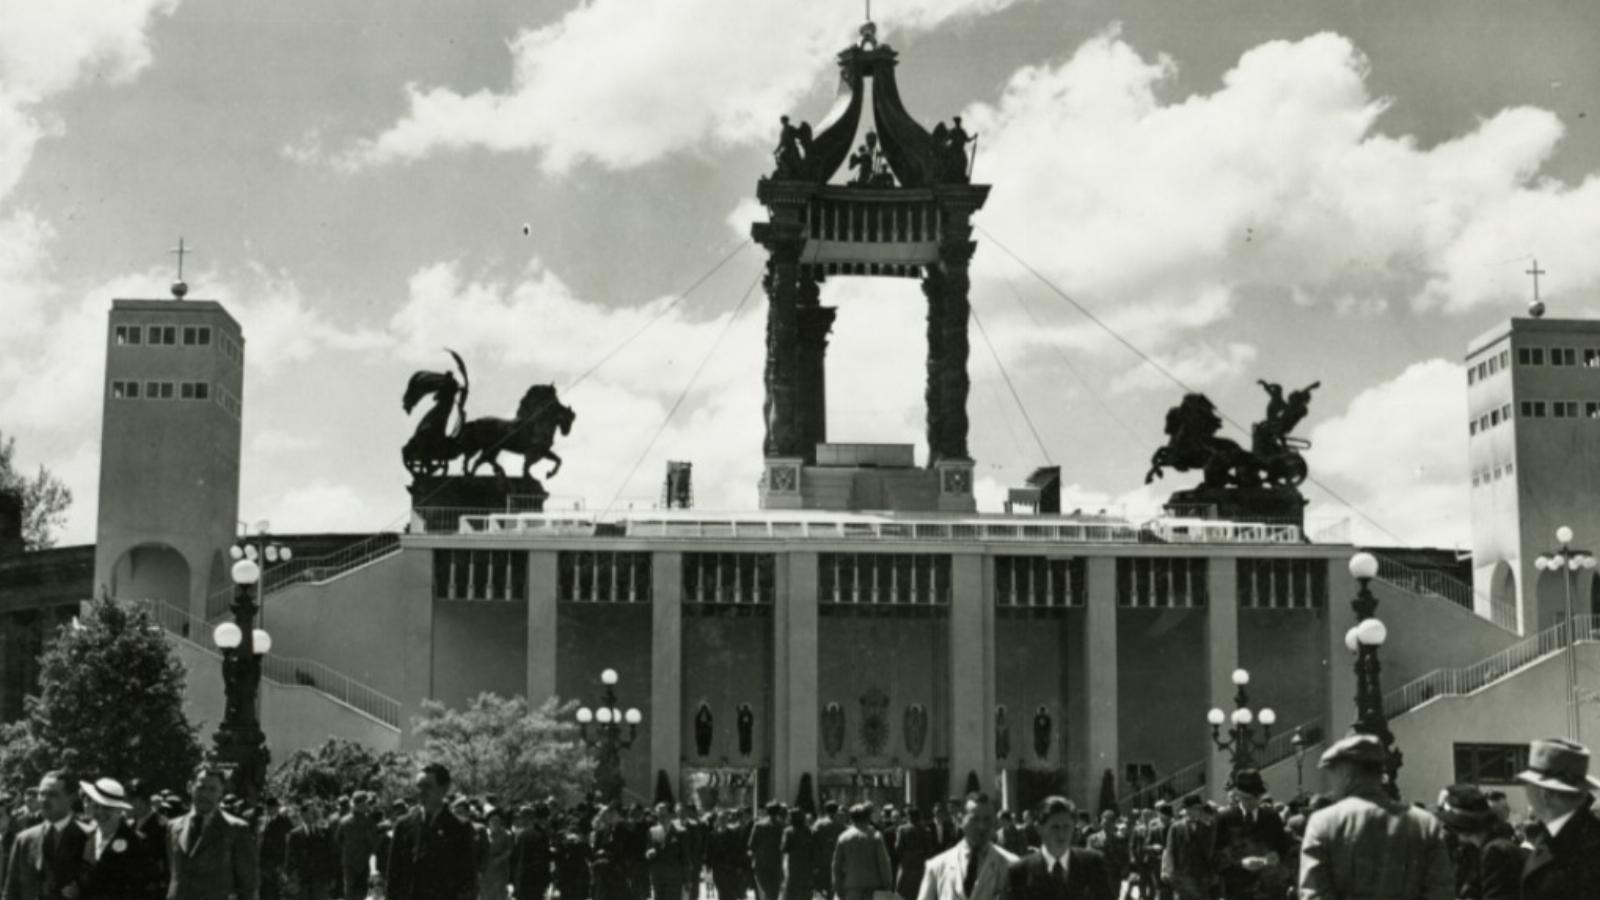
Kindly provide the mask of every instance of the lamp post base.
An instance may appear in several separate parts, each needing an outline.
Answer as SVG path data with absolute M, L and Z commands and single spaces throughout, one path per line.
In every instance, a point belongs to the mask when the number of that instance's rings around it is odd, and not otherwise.
M 228 773 L 228 781 L 231 791 L 247 802 L 253 802 L 265 788 L 267 770 L 270 762 L 270 752 L 266 746 L 264 733 L 258 729 L 219 729 L 214 736 L 216 764 Z

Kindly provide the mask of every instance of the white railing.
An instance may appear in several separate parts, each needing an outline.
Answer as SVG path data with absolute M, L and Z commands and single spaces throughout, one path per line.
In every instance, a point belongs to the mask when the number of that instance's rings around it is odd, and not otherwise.
M 1465 696 L 1567 647 L 1569 643 L 1566 623 L 1563 622 L 1509 647 L 1493 656 L 1467 667 L 1438 669 L 1387 693 L 1384 698 L 1385 716 L 1392 718 L 1438 697 Z M 1600 616 L 1578 616 L 1574 621 L 1576 641 L 1600 641 Z
M 324 556 L 271 563 L 264 567 L 261 578 L 261 597 L 299 584 L 321 584 L 399 552 L 400 544 L 398 531 L 384 530 Z M 206 602 L 206 618 L 214 623 L 227 615 L 235 587 L 227 586 L 211 593 Z
M 1118 799 L 1118 805 L 1127 810 L 1153 807 L 1156 803 L 1177 799 L 1204 787 L 1206 781 L 1207 761 L 1203 759 L 1179 769 Z
M 543 537 L 601 536 L 645 538 L 693 538 L 781 540 L 978 541 L 982 542 L 1302 544 L 1301 533 L 1296 525 L 1176 519 L 1156 519 L 1141 525 L 1118 520 L 983 517 L 969 518 L 783 513 L 749 514 L 646 514 L 621 512 L 605 517 L 589 512 L 539 513 L 489 513 L 453 510 L 418 510 L 418 518 L 430 533 Z
M 400 729 L 401 705 L 398 700 L 363 684 L 317 661 L 283 656 L 269 653 L 262 660 L 262 676 L 279 685 L 311 688 L 392 728 Z M 191 616 L 185 611 L 164 603 L 146 600 L 145 604 L 162 628 L 212 653 L 216 652 L 210 645 L 212 624 Z
M 1436 570 L 1413 568 L 1378 554 L 1374 554 L 1379 563 L 1378 580 L 1404 591 L 1423 596 L 1432 596 L 1447 600 L 1475 613 L 1478 593 L 1472 585 L 1455 578 L 1447 573 Z M 1517 617 L 1514 603 L 1489 601 L 1486 619 L 1507 631 L 1518 632 Z

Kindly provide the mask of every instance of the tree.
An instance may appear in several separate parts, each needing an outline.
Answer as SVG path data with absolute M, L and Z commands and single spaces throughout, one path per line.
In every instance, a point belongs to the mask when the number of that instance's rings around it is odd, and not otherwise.
M 503 805 L 513 805 L 553 796 L 564 805 L 578 802 L 589 788 L 595 764 L 569 717 L 577 703 L 562 704 L 553 697 L 537 709 L 530 709 L 525 699 L 485 693 L 472 700 L 464 710 L 453 710 L 436 701 L 424 701 L 421 714 L 412 724 L 423 745 L 416 755 L 421 763 L 440 762 L 450 770 L 455 787 L 466 794 L 497 794 Z
M 41 657 L 40 694 L 25 699 L 25 718 L 0 731 L 0 769 L 12 785 L 35 782 L 47 770 L 62 768 L 83 777 L 141 778 L 156 789 L 181 789 L 200 760 L 201 750 L 195 729 L 183 712 L 185 668 L 168 645 L 163 631 L 143 605 L 103 597 L 90 602 L 80 619 L 65 627 Z
M 65 525 L 66 512 L 72 501 L 72 492 L 41 464 L 34 478 L 27 478 L 16 470 L 14 460 L 15 440 L 0 433 L 0 492 L 15 492 L 22 500 L 22 534 L 25 550 L 47 549 L 55 544 L 55 532 Z
M 297 749 L 269 775 L 269 789 L 280 799 L 297 802 L 312 798 L 332 799 L 357 790 L 371 791 L 384 806 L 394 800 L 407 798 L 412 790 L 409 783 L 416 766 L 408 754 L 393 751 L 378 752 L 360 743 L 345 739 L 331 738 L 319 747 Z

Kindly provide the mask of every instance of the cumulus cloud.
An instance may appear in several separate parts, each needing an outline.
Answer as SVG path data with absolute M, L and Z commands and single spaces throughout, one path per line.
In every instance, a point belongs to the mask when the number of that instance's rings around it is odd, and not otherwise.
M 1600 283 L 1600 259 L 1586 249 L 1600 241 L 1600 178 L 1570 185 L 1538 176 L 1564 131 L 1554 114 L 1533 108 L 1504 109 L 1465 133 L 1432 147 L 1379 130 L 1390 100 L 1371 95 L 1367 60 L 1347 38 L 1327 32 L 1296 41 L 1270 41 L 1246 52 L 1215 90 L 1169 98 L 1179 63 L 1165 56 L 1143 56 L 1113 28 L 1086 42 L 1063 62 L 1024 67 L 1011 77 L 998 100 L 967 109 L 969 126 L 982 136 L 975 177 L 997 183 L 980 223 L 1069 291 L 1105 303 L 1162 303 L 1186 296 L 1235 294 L 1247 286 L 1351 311 L 1380 309 L 1389 297 L 1421 307 L 1462 311 L 1523 294 L 1520 265 L 1490 273 L 1484 264 L 1535 248 L 1573 291 Z M 979 254 L 979 274 L 1016 273 L 1002 254 Z
M 1154 359 L 1161 367 L 1146 361 L 1113 380 L 1110 388 L 1113 393 L 1137 390 L 1157 390 L 1172 392 L 1173 385 L 1161 368 L 1191 388 L 1207 387 L 1242 373 L 1258 357 L 1258 350 L 1254 345 L 1231 341 L 1222 346 L 1202 342 L 1187 344 L 1181 349 Z
M 1306 453 L 1312 474 L 1332 487 L 1369 518 L 1352 517 L 1353 534 L 1358 541 L 1378 544 L 1415 543 L 1437 546 L 1458 546 L 1470 538 L 1470 506 L 1466 442 L 1467 409 L 1464 373 L 1460 365 L 1440 358 L 1413 364 L 1393 378 L 1360 392 L 1343 412 L 1318 424 L 1310 434 L 1312 448 Z M 1337 504 L 1318 503 L 1315 513 L 1333 514 Z
M 497 152 L 538 150 L 545 170 L 560 173 L 585 160 L 616 169 L 633 168 L 671 154 L 774 139 L 776 118 L 833 71 L 835 53 L 852 38 L 861 18 L 854 4 L 800 4 L 784 0 L 595 0 L 577 5 L 553 23 L 521 31 L 510 43 L 513 77 L 505 89 L 460 93 L 449 88 L 407 85 L 407 114 L 384 132 L 353 147 L 343 161 L 352 166 L 417 161 L 441 151 L 479 148 Z M 927 31 L 953 20 L 988 14 L 1012 5 L 1017 0 L 912 0 L 896 4 L 893 17 L 896 33 Z

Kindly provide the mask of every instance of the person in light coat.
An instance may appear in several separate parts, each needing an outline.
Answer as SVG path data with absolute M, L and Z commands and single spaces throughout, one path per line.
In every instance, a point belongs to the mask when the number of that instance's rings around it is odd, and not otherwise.
M 997 900 L 1005 894 L 1008 868 L 1019 858 L 992 842 L 998 820 L 992 801 L 984 794 L 973 794 L 966 799 L 960 824 L 963 838 L 954 846 L 927 861 L 918 900 Z

